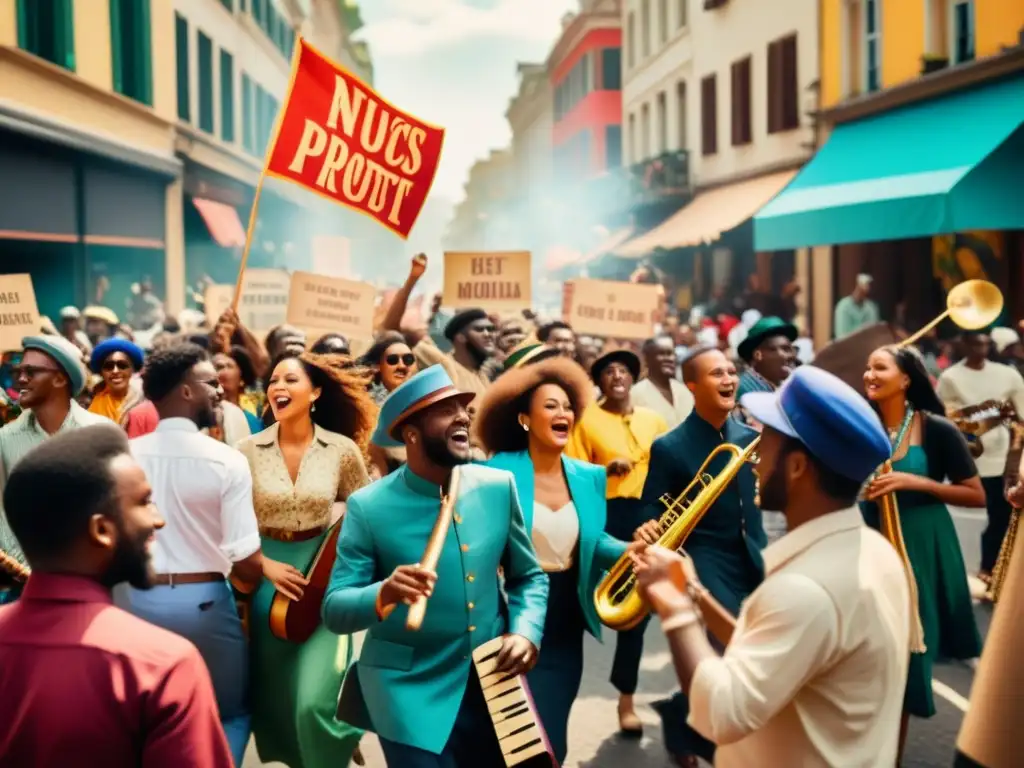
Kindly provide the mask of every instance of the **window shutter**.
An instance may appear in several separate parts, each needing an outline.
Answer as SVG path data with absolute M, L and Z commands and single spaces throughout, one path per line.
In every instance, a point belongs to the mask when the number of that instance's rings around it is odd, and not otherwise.
M 779 84 L 779 47 L 776 41 L 768 44 L 767 91 L 767 103 L 768 133 L 775 133 L 778 129 L 779 100 L 778 96 Z
M 70 71 L 75 71 L 76 67 L 74 36 L 73 5 L 72 0 L 62 0 L 60 8 L 62 41 L 63 45 L 63 54 L 64 60 L 63 65 Z
M 121 18 L 121 12 L 119 0 L 109 0 L 110 29 L 112 62 L 112 80 L 113 90 L 118 93 L 124 94 L 124 80 L 123 75 L 124 53 L 122 45 Z
M 781 71 L 781 87 L 782 111 L 780 116 L 782 124 L 782 130 L 790 130 L 799 127 L 800 120 L 799 111 L 799 89 L 797 51 L 797 37 L 793 35 L 783 40 L 780 45 Z
M 701 82 L 702 130 L 702 155 L 708 155 L 717 154 L 717 104 L 716 81 L 715 75 L 706 76 Z

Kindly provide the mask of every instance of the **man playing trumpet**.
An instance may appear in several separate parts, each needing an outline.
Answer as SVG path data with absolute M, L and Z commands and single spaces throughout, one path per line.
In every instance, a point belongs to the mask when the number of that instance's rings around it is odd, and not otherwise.
M 341 719 L 378 734 L 388 765 L 394 768 L 489 768 L 505 765 L 471 659 L 474 648 L 503 635 L 497 670 L 518 675 L 530 670 L 536 659 L 545 620 L 548 580 L 537 561 L 526 529 L 511 473 L 470 464 L 468 403 L 475 395 L 458 391 L 442 366 L 430 366 L 394 390 L 382 406 L 374 443 L 385 448 L 404 444 L 409 462 L 396 472 L 350 496 L 338 544 L 338 555 L 322 608 L 326 627 L 342 635 L 368 629 L 358 662 L 349 671 L 338 707 Z M 436 526 L 443 499 L 456 484 L 455 502 L 448 525 Z M 406 627 L 410 613 L 422 599 L 428 599 L 422 626 L 415 632 Z M 439 552 L 435 568 L 424 567 L 425 550 Z M 498 567 L 503 568 L 507 608 L 499 586 Z
M 895 764 L 898 746 L 900 713 L 908 666 L 911 606 L 908 576 L 894 548 L 879 534 L 863 525 L 856 499 L 864 482 L 890 455 L 890 443 L 877 416 L 860 395 L 837 378 L 818 368 L 799 368 L 777 392 L 746 394 L 741 403 L 763 426 L 758 470 L 764 504 L 785 513 L 789 532 L 764 550 L 767 577 L 744 603 L 724 655 L 720 657 L 705 637 L 699 606 L 709 604 L 695 570 L 676 553 L 654 546 L 633 558 L 641 590 L 662 619 L 680 683 L 690 700 L 689 726 L 717 746 L 714 764 L 720 768 L 756 765 L 763 768 L 830 766 L 865 768 Z

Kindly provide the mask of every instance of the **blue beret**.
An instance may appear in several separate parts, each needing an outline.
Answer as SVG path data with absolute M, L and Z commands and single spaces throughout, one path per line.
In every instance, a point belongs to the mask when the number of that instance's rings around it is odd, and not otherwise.
M 854 389 L 832 374 L 813 366 L 804 366 L 797 369 L 776 392 L 748 393 L 741 398 L 741 405 L 759 422 L 800 441 L 812 455 L 824 465 L 842 476 L 862 483 L 882 464 L 891 457 L 891 444 L 878 416 L 865 399 Z
M 22 349 L 27 350 L 34 350 L 39 351 L 51 357 L 66 374 L 70 383 L 72 396 L 77 397 L 85 387 L 86 379 L 86 373 L 82 360 L 82 351 L 71 342 L 59 336 L 46 335 L 25 337 L 22 341 Z
M 137 345 L 126 339 L 116 337 L 107 339 L 96 346 L 93 351 L 90 360 L 90 369 L 98 375 L 101 371 L 103 362 L 107 357 L 116 352 L 122 352 L 128 357 L 136 371 L 142 368 L 144 357 L 144 351 Z

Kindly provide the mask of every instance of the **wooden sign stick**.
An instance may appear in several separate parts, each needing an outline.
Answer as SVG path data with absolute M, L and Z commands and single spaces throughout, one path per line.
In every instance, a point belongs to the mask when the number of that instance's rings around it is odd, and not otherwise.
M 231 307 L 232 312 L 237 312 L 243 288 L 244 275 L 253 239 L 255 226 L 258 215 L 258 208 L 266 172 L 261 171 L 256 185 L 246 233 L 246 238 L 241 258 L 240 265 Z

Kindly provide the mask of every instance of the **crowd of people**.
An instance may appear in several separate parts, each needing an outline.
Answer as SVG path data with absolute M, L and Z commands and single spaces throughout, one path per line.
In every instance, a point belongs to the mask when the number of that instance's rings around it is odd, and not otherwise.
M 0 766 L 114 765 L 239 766 L 251 737 L 261 758 L 297 768 L 361 764 L 360 738 L 376 732 L 390 767 L 504 765 L 473 661 L 473 650 L 501 636 L 496 673 L 526 678 L 554 759 L 562 763 L 573 748 L 567 726 L 585 666 L 584 635 L 603 636 L 594 594 L 606 571 L 627 558 L 670 643 L 681 690 L 658 705 L 670 754 L 678 764 L 871 766 L 899 764 L 909 716 L 932 717 L 931 667 L 937 658 L 975 659 L 982 651 L 964 561 L 947 505 L 988 508 L 979 579 L 989 583 L 1013 512 L 1004 488 L 1011 432 L 1000 425 L 970 445 L 946 415 L 983 402 L 1007 403 L 1024 415 L 1024 384 L 1005 328 L 966 333 L 937 380 L 920 349 L 885 344 L 864 359 L 861 393 L 817 367 L 798 328 L 785 317 L 745 309 L 738 318 L 671 319 L 643 343 L 578 335 L 567 322 L 469 309 L 446 315 L 436 303 L 427 328 L 402 328 L 402 318 L 427 261 L 418 256 L 367 351 L 353 358 L 349 340 L 334 332 L 314 340 L 285 325 L 258 339 L 229 309 L 211 329 L 167 320 L 144 339 L 115 322 L 62 312 L 60 327 L 30 338 L 3 364 L 10 407 L 0 432 L 2 470 L 0 660 L 0 722 L 18 724 L 0 734 Z M 666 499 L 679 499 L 693 481 L 728 469 L 721 445 L 758 451 L 759 465 L 744 462 L 685 538 L 686 557 L 660 547 Z M 610 683 L 618 693 L 619 732 L 628 739 L 644 733 L 634 702 L 648 616 L 617 633 Z M 884 523 L 879 503 L 895 495 L 903 528 L 897 542 Z M 439 540 L 434 521 L 447 503 L 452 521 Z M 427 607 L 417 632 L 406 626 L 424 599 Z M 367 632 L 356 660 L 352 635 Z

